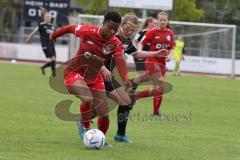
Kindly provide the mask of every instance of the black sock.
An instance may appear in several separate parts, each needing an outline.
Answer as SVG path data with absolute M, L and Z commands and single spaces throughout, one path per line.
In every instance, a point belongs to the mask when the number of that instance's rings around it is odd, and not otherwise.
M 125 135 L 127 123 L 129 114 L 129 107 L 128 105 L 124 106 L 126 105 L 120 105 L 119 104 L 117 113 L 118 129 L 117 134 L 121 135 Z
M 52 64 L 52 62 L 49 62 L 45 63 L 42 67 L 44 70 L 46 67 L 50 67 Z
M 51 61 L 51 65 L 52 75 L 55 76 L 56 76 L 56 68 L 55 70 L 56 66 L 56 61 Z

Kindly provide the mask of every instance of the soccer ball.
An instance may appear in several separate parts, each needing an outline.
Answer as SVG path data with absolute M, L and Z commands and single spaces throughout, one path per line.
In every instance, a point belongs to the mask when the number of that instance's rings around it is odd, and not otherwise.
M 83 141 L 86 148 L 91 149 L 100 149 L 103 145 L 104 147 L 105 142 L 105 138 L 106 140 L 105 136 L 102 131 L 101 131 L 97 129 L 91 129 L 89 130 L 84 134 Z

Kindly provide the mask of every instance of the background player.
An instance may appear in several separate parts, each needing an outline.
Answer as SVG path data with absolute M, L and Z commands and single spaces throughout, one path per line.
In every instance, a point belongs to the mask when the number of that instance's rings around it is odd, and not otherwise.
M 126 64 L 123 58 L 123 54 L 122 45 L 118 38 L 115 35 L 118 29 L 121 22 L 121 16 L 117 12 L 111 11 L 105 14 L 102 28 L 86 24 L 84 25 L 69 25 L 62 28 L 58 30 L 51 35 L 51 39 L 55 39 L 60 36 L 67 33 L 72 33 L 77 37 L 81 38 L 81 43 L 76 55 L 70 62 L 68 66 L 65 71 L 65 75 L 64 82 L 66 86 L 70 93 L 78 97 L 82 100 L 82 104 L 80 106 L 81 117 L 81 121 L 77 121 L 79 125 L 80 138 L 83 138 L 83 135 L 89 130 L 92 110 L 93 106 L 99 116 L 97 124 L 100 129 L 105 135 L 107 131 L 109 126 L 108 106 L 106 93 L 104 83 L 103 76 L 105 80 L 111 80 L 111 73 L 103 66 L 106 60 L 108 62 L 112 55 L 114 56 L 121 77 L 124 82 L 128 81 L 127 76 L 127 71 Z
M 148 17 L 143 23 L 140 30 L 135 36 L 133 40 L 133 43 L 136 48 L 137 48 L 138 44 L 141 40 L 147 31 L 157 26 L 157 21 L 156 19 L 152 17 Z M 136 70 L 139 76 L 143 74 L 145 75 L 145 59 L 141 59 L 135 58 L 134 59 Z M 150 47 L 150 45 L 148 44 L 145 46 L 143 46 L 143 51 L 149 51 Z M 136 79 L 135 78 L 136 83 L 140 83 L 142 81 L 139 79 L 140 80 Z
M 40 36 L 41 43 L 42 49 L 45 54 L 46 58 L 50 58 L 50 62 L 45 63 L 44 65 L 40 67 L 41 70 L 43 75 L 45 75 L 45 68 L 47 67 L 51 67 L 53 77 L 54 76 L 56 75 L 55 69 L 56 67 L 56 55 L 54 41 L 50 41 L 49 39 L 49 35 L 55 30 L 55 28 L 51 23 L 51 18 L 48 12 L 45 8 L 41 8 L 42 20 L 44 21 L 42 22 L 30 33 L 25 41 L 26 43 L 30 43 L 31 42 L 33 37 L 39 32 Z
M 153 114 L 156 115 L 160 115 L 160 111 L 159 113 L 161 102 L 162 104 L 163 96 L 164 79 L 166 67 L 166 62 L 169 61 L 173 53 L 173 48 L 174 44 L 173 33 L 171 29 L 169 29 L 168 24 L 168 14 L 165 12 L 160 12 L 158 15 L 158 27 L 152 29 L 147 32 L 141 42 L 139 44 L 137 49 L 141 51 L 146 44 L 150 44 L 150 51 L 156 51 L 161 49 L 165 49 L 168 50 L 167 52 L 162 55 L 158 57 L 152 57 L 146 58 L 146 70 L 150 79 L 153 83 L 154 88 L 152 90 L 148 89 L 140 92 L 136 94 L 136 99 L 152 96 L 154 96 L 153 103 Z
M 132 91 L 133 93 L 136 89 L 139 83 L 144 82 L 149 80 L 149 78 L 146 72 L 145 71 L 145 59 L 134 58 L 135 65 L 137 73 L 139 73 L 136 75 L 138 76 L 133 79 L 132 80 Z M 155 27 L 157 27 L 157 21 L 156 19 L 152 17 L 148 17 L 143 23 L 141 29 L 135 36 L 133 41 L 134 47 L 135 45 L 137 49 L 138 44 L 142 39 L 147 31 Z M 150 49 L 150 45 L 148 44 L 144 46 L 143 47 L 143 51 L 149 51 Z
M 184 59 L 183 54 L 185 54 L 185 44 L 182 36 L 180 36 L 182 35 L 178 36 L 178 38 L 175 42 L 175 44 L 173 54 L 173 58 L 175 62 L 175 66 L 173 74 L 175 76 L 180 76 L 180 65 L 182 60 Z

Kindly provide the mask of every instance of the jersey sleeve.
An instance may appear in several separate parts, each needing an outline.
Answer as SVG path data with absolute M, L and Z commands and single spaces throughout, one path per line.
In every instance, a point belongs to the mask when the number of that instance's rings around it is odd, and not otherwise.
M 132 45 L 132 46 L 125 51 L 125 53 L 130 54 L 128 55 L 132 55 L 136 54 L 137 50 L 135 47 L 135 46 Z
M 54 32 L 53 32 L 52 36 L 54 40 L 55 39 L 65 34 L 70 33 L 75 34 L 75 32 L 77 25 L 75 24 L 70 24 L 72 25 L 68 25 L 58 29 Z
M 57 30 L 53 33 L 53 37 L 54 39 L 65 34 L 70 33 L 74 34 L 77 38 L 78 37 L 82 38 L 90 32 L 92 32 L 94 28 L 90 25 L 84 25 L 70 24 L 72 25 L 68 25 L 61 28 Z
M 146 32 L 147 31 L 141 31 L 139 32 L 139 36 L 137 40 L 139 42 L 140 42 L 144 36 Z
M 153 34 L 154 30 L 151 30 L 147 31 L 140 42 L 143 46 L 147 45 L 153 38 Z
M 139 32 L 134 36 L 134 40 L 137 41 L 138 41 L 138 39 L 140 36 Z
M 131 40 L 129 39 L 124 42 L 121 43 L 125 44 L 125 42 L 127 46 L 128 46 L 125 50 L 124 52 L 129 55 L 134 55 L 136 53 L 137 49 L 133 44 Z
M 92 31 L 92 29 L 91 25 L 85 24 L 87 25 L 77 25 L 75 29 L 75 32 L 74 33 L 76 37 L 80 37 L 81 38 L 85 36 L 87 34 Z

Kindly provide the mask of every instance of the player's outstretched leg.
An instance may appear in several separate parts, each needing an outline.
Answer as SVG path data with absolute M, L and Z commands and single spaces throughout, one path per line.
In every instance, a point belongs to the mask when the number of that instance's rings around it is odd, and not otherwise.
M 117 113 L 118 129 L 116 135 L 114 137 L 115 140 L 119 142 L 124 142 L 129 144 L 133 143 L 128 137 L 127 135 L 126 137 L 126 128 L 129 116 L 129 113 L 130 109 L 129 105 L 119 105 Z
M 125 91 L 123 87 L 120 87 L 115 89 L 109 93 L 109 97 L 119 104 L 117 113 L 117 117 L 118 129 L 116 134 L 114 137 L 115 140 L 119 142 L 132 143 L 132 142 L 126 135 L 126 131 L 127 123 L 129 115 L 130 108 L 132 108 L 132 106 L 130 106 L 131 102 L 131 101 L 128 95 Z

